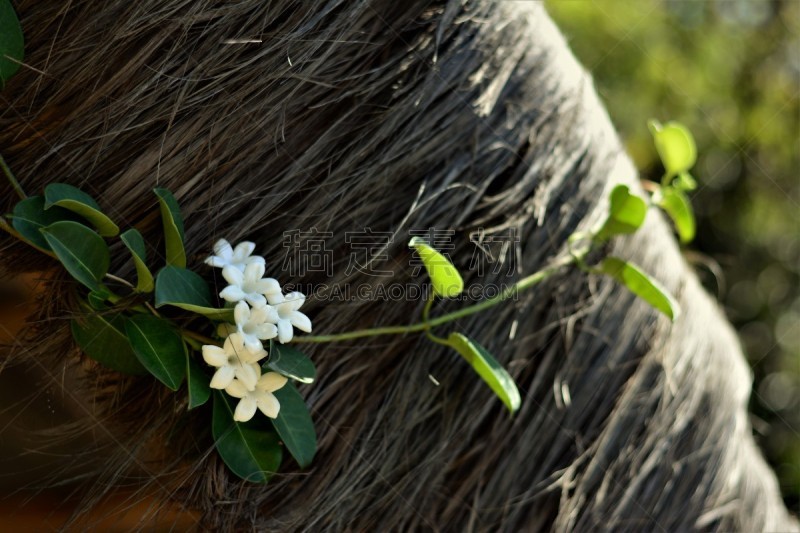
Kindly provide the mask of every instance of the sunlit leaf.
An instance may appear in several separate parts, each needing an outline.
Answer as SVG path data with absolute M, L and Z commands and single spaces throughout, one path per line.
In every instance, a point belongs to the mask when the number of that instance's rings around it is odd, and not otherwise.
M 176 199 L 169 190 L 162 188 L 157 188 L 153 190 L 158 197 L 161 215 L 163 224 L 166 246 L 166 260 L 168 265 L 182 268 L 186 268 L 186 258 L 184 246 L 184 227 L 179 205 Z
M 55 207 L 45 210 L 45 199 L 41 196 L 32 196 L 18 202 L 15 206 L 11 215 L 13 227 L 26 239 L 33 244 L 45 250 L 51 249 L 40 229 L 60 221 L 76 221 L 80 218 L 68 210 L 59 207 Z
M 279 436 L 284 443 L 287 449 L 301 467 L 306 467 L 310 465 L 315 455 L 317 447 L 317 437 L 310 413 L 303 397 L 292 383 L 288 382 L 280 389 L 273 393 L 281 404 L 278 416 L 272 422 Z
M 668 122 L 662 126 L 658 121 L 652 120 L 648 123 L 655 145 L 668 176 L 675 176 L 692 168 L 696 162 L 697 152 L 694 138 L 687 128 L 678 122 Z
M 260 428 L 256 421 L 242 423 L 233 421 L 234 406 L 231 399 L 223 391 L 216 391 L 214 395 L 212 425 L 212 433 L 215 440 L 215 446 L 222 460 L 234 474 L 247 481 L 265 484 L 280 466 L 282 458 L 282 449 L 277 435 L 272 431 Z
M 671 187 L 661 188 L 660 194 L 656 195 L 657 203 L 668 215 L 672 219 L 682 243 L 687 243 L 692 241 L 695 235 L 695 221 L 693 211 L 689 200 L 685 194 L 681 191 Z
M 595 240 L 602 241 L 617 235 L 634 233 L 644 222 L 647 211 L 647 203 L 638 196 L 630 194 L 628 187 L 624 185 L 618 185 L 611 191 L 610 198 L 609 213 L 605 221 L 595 233 Z
M 189 354 L 187 354 L 187 363 L 188 405 L 188 409 L 192 409 L 200 406 L 207 402 L 211 394 L 210 381 L 210 377 L 203 371 L 203 367 Z
M 210 290 L 205 280 L 194 272 L 187 269 L 173 266 L 168 266 L 161 269 L 156 276 L 155 289 L 156 308 L 166 305 L 175 306 L 199 314 L 203 315 L 215 320 L 233 320 L 233 309 L 214 308 Z
M 96 313 L 87 313 L 85 317 L 71 320 L 71 331 L 74 339 L 86 355 L 110 369 L 127 374 L 143 374 L 147 372 L 134 353 L 129 341 L 124 332 L 125 320 L 122 316 Z
M 473 368 L 513 414 L 518 409 L 522 400 L 513 379 L 492 355 L 476 342 L 459 333 L 453 332 L 448 336 L 447 343 L 459 353 Z
M 125 327 L 126 333 L 135 353 L 142 364 L 152 375 L 173 391 L 178 389 L 186 373 L 186 349 L 182 339 L 170 323 L 163 319 L 152 315 L 138 314 L 126 320 Z
M 459 295 L 463 290 L 464 286 L 463 281 L 458 271 L 455 267 L 448 259 L 422 240 L 417 237 L 413 237 L 408 245 L 416 250 L 423 262 L 429 275 L 435 293 L 441 297 L 452 298 Z
M 132 254 L 137 274 L 137 284 L 136 289 L 140 292 L 152 292 L 154 288 L 154 282 L 153 277 L 146 264 L 146 246 L 143 238 L 137 230 L 132 228 L 122 233 L 119 237 Z
M 672 320 L 678 317 L 680 310 L 679 306 L 670 293 L 656 281 L 640 270 L 637 266 L 615 257 L 608 257 L 601 263 L 600 268 L 602 272 L 614 278 L 625 286 L 633 293 L 647 302 Z
M 18 18 L 10 0 L 0 0 L 0 87 L 14 75 L 20 67 L 20 62 L 22 61 L 24 53 L 24 39 L 21 27 Z
M 94 231 L 80 223 L 69 221 L 60 221 L 52 224 L 40 230 L 53 251 L 69 273 L 76 279 L 91 290 L 96 290 L 101 286 L 100 282 L 108 270 L 110 259 L 108 247 L 103 239 Z
M 272 370 L 297 381 L 304 383 L 312 383 L 316 377 L 316 370 L 312 361 L 304 354 L 298 350 L 290 346 L 272 342 L 269 354 L 269 358 L 263 365 L 264 370 Z
M 45 209 L 49 209 L 55 205 L 69 210 L 78 214 L 90 222 L 97 230 L 100 235 L 107 237 L 116 236 L 119 232 L 119 228 L 108 216 L 103 213 L 100 207 L 93 198 L 79 189 L 70 185 L 61 183 L 51 183 L 45 189 Z
M 681 172 L 678 176 L 674 181 L 673 186 L 677 189 L 684 191 L 694 191 L 697 187 L 697 182 L 693 176 L 688 172 Z

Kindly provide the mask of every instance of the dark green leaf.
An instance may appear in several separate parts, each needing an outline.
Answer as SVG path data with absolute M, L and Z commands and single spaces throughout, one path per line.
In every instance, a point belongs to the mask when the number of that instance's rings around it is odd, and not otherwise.
M 187 356 L 187 372 L 188 394 L 189 399 L 188 404 L 188 409 L 193 409 L 206 403 L 210 397 L 211 391 L 209 384 L 210 379 L 203 370 L 203 368 L 189 353 Z
M 417 237 L 413 237 L 409 243 L 409 246 L 415 249 L 422 260 L 429 275 L 435 293 L 441 297 L 450 298 L 458 296 L 463 290 L 464 286 L 462 278 L 456 268 L 448 259 L 422 240 Z
M 91 290 L 97 290 L 101 286 L 100 282 L 108 270 L 110 260 L 108 247 L 103 239 L 94 231 L 80 223 L 69 221 L 61 221 L 52 224 L 40 230 L 53 251 L 69 273 L 76 279 Z
M 316 377 L 316 370 L 312 361 L 304 354 L 298 350 L 290 346 L 272 342 L 268 359 L 262 366 L 264 370 L 271 370 L 303 383 L 312 383 Z
M 101 286 L 100 290 L 94 290 L 89 292 L 87 296 L 87 300 L 91 308 L 95 310 L 100 311 L 107 309 L 106 300 L 110 293 Z
M 156 308 L 166 305 L 178 307 L 217 320 L 233 320 L 233 309 L 213 308 L 211 293 L 208 285 L 203 278 L 194 272 L 187 269 L 170 266 L 161 269 L 156 276 L 155 289 Z
M 154 192 L 158 196 L 165 237 L 166 247 L 166 260 L 168 265 L 182 268 L 186 268 L 186 258 L 184 246 L 184 227 L 179 205 L 177 201 L 169 190 L 161 188 L 156 188 Z
M 0 88 L 19 69 L 24 53 L 24 39 L 21 27 L 18 18 L 10 0 L 0 0 Z
M 521 401 L 519 392 L 511 376 L 488 351 L 474 341 L 459 333 L 454 332 L 449 335 L 447 342 L 453 348 L 465 359 L 503 402 L 512 414 L 519 408 Z
M 687 243 L 692 241 L 695 235 L 695 220 L 692 208 L 688 197 L 680 190 L 671 187 L 661 188 L 660 195 L 656 195 L 657 203 L 668 215 L 672 219 L 682 243 Z
M 680 310 L 678 304 L 666 289 L 662 287 L 659 283 L 651 278 L 634 265 L 615 257 L 608 257 L 601 263 L 600 270 L 604 273 L 614 278 L 625 286 L 632 292 L 674 321 L 678 317 Z
M 152 275 L 146 265 L 146 248 L 144 240 L 139 232 L 135 229 L 131 228 L 120 235 L 120 238 L 132 254 L 137 274 L 137 291 L 142 292 L 152 292 L 154 288 L 154 281 Z
M 288 450 L 300 466 L 304 468 L 310 465 L 315 455 L 317 447 L 317 439 L 312 419 L 307 406 L 302 396 L 292 383 L 288 382 L 280 389 L 273 393 L 281 404 L 278 416 L 272 423 Z
M 659 122 L 651 120 L 648 125 L 654 138 L 655 145 L 668 176 L 673 176 L 689 170 L 696 163 L 696 146 L 693 137 L 687 128 L 678 122 L 668 122 L 662 126 Z
M 281 465 L 282 451 L 278 437 L 274 432 L 259 428 L 256 422 L 239 423 L 233 420 L 234 406 L 230 403 L 234 401 L 221 391 L 215 391 L 212 425 L 212 432 L 217 450 L 224 462 L 233 473 L 245 480 L 256 483 L 266 483 Z
M 595 232 L 595 239 L 601 241 L 605 240 L 616 235 L 633 233 L 643 224 L 647 210 L 647 203 L 640 197 L 630 194 L 628 187 L 624 185 L 618 185 L 611 191 L 609 213 L 601 228 Z
M 100 235 L 107 237 L 116 236 L 119 232 L 119 228 L 108 216 L 103 213 L 100 207 L 93 198 L 79 189 L 68 184 L 54 183 L 48 185 L 45 189 L 45 209 L 49 209 L 53 206 L 59 206 L 79 214 L 94 225 Z
M 33 244 L 45 250 L 52 250 L 40 230 L 40 229 L 56 222 L 68 220 L 76 221 L 78 217 L 73 213 L 65 209 L 55 207 L 47 210 L 44 209 L 45 199 L 41 196 L 33 196 L 16 203 L 12 215 L 12 225 L 23 237 Z
M 143 374 L 147 371 L 141 364 L 134 353 L 128 339 L 123 331 L 125 326 L 125 319 L 119 315 L 103 315 L 89 312 L 84 318 L 71 321 L 71 329 L 73 337 L 82 350 L 92 359 L 113 370 L 128 374 Z
M 125 330 L 136 355 L 144 367 L 155 377 L 173 391 L 178 389 L 186 373 L 186 350 L 182 339 L 169 322 L 161 318 L 144 314 L 137 314 L 126 321 Z

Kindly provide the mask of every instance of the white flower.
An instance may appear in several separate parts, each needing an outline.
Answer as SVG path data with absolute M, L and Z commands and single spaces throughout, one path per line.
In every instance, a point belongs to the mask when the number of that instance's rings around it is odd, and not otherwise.
M 298 311 L 305 300 L 305 296 L 299 292 L 291 292 L 284 296 L 279 303 L 275 303 L 274 307 L 277 311 L 278 315 L 277 326 L 279 342 L 283 344 L 291 341 L 293 334 L 293 326 L 302 331 L 309 333 L 313 330 L 310 319 L 304 314 Z
M 269 296 L 273 299 L 282 292 L 279 283 L 274 278 L 262 278 L 266 266 L 262 263 L 253 263 L 246 266 L 243 271 L 234 266 L 228 265 L 223 268 L 222 275 L 229 284 L 218 296 L 230 302 L 237 302 L 245 300 L 254 306 L 263 305 L 267 303 L 265 296 Z
M 234 420 L 241 422 L 249 421 L 253 416 L 257 408 L 268 417 L 273 419 L 277 417 L 280 409 L 280 403 L 273 393 L 283 387 L 287 381 L 286 377 L 275 372 L 269 372 L 261 376 L 253 390 L 248 390 L 242 382 L 235 380 L 225 389 L 228 394 L 240 400 L 234 412 Z
M 212 345 L 203 345 L 202 350 L 203 357 L 206 363 L 217 368 L 209 387 L 216 389 L 224 389 L 232 383 L 236 377 L 245 387 L 252 390 L 255 386 L 261 374 L 260 367 L 257 362 L 268 354 L 263 349 L 253 354 L 245 349 L 243 337 L 236 332 L 227 337 L 222 348 Z
M 257 352 L 263 349 L 261 341 L 271 339 L 277 336 L 278 332 L 277 328 L 275 324 L 279 318 L 277 310 L 269 305 L 257 306 L 251 309 L 249 305 L 244 301 L 240 301 L 234 308 L 234 316 L 238 332 L 243 339 L 245 348 L 252 352 Z
M 250 256 L 255 248 L 254 242 L 245 241 L 238 244 L 234 249 L 228 241 L 224 239 L 220 239 L 214 245 L 213 250 L 215 255 L 209 256 L 204 262 L 213 267 L 223 268 L 226 266 L 233 266 L 243 271 L 248 264 L 259 263 L 264 264 L 265 260 L 262 256 Z

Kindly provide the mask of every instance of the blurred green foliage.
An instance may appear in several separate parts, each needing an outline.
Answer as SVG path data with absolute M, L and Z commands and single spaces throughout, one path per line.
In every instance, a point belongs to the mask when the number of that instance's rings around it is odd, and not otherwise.
M 576 56 L 594 76 L 596 86 L 643 177 L 658 182 L 663 171 L 647 128 L 647 119 L 677 120 L 687 125 L 698 141 L 698 162 L 693 171 L 700 185 L 690 196 L 698 217 L 698 236 L 687 254 L 710 292 L 717 296 L 739 333 L 756 378 L 750 407 L 756 437 L 778 475 L 787 504 L 797 513 L 800 493 L 800 207 L 800 3 L 796 0 L 637 0 L 547 0 L 547 8 L 567 38 Z

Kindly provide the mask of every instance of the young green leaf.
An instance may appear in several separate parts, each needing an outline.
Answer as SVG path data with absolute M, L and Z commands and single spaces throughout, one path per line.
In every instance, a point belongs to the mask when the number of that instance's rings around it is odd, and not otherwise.
M 119 233 L 119 228 L 108 216 L 103 213 L 100 207 L 93 198 L 79 189 L 70 185 L 61 183 L 51 183 L 45 189 L 45 209 L 49 209 L 55 205 L 76 213 L 92 223 L 100 235 L 111 238 Z
M 304 383 L 312 383 L 316 377 L 316 370 L 312 361 L 300 351 L 288 345 L 283 345 L 273 342 L 270 348 L 268 360 L 262 366 L 265 371 L 272 370 L 297 381 Z
M 24 39 L 21 27 L 18 18 L 10 0 L 0 0 L 0 88 L 14 75 L 20 67 L 24 52 Z
M 464 286 L 462 278 L 455 266 L 445 257 L 418 237 L 413 237 L 410 241 L 408 245 L 416 250 L 422 260 L 429 275 L 435 293 L 441 297 L 448 298 L 452 298 L 458 296 L 463 290 Z
M 656 202 L 668 215 L 672 219 L 682 243 L 687 243 L 692 241 L 695 235 L 695 221 L 693 211 L 689 200 L 683 192 L 673 187 L 661 188 L 660 193 L 656 195 Z
M 205 316 L 214 320 L 233 320 L 233 309 L 213 308 L 211 293 L 208 285 L 202 277 L 190 270 L 173 266 L 166 266 L 157 273 L 155 284 L 155 299 L 157 308 L 167 305 L 178 307 Z
M 13 227 L 26 239 L 34 245 L 47 251 L 51 249 L 40 229 L 56 222 L 68 220 L 77 221 L 79 217 L 65 209 L 56 207 L 45 210 L 45 199 L 41 196 L 32 196 L 21 201 L 16 204 L 11 215 Z
M 521 401 L 520 394 L 511 376 L 488 351 L 476 342 L 459 333 L 453 332 L 448 336 L 447 343 L 463 357 L 501 400 L 512 414 L 519 409 Z
M 282 450 L 277 436 L 274 432 L 260 429 L 255 422 L 240 423 L 233 420 L 234 408 L 226 394 L 219 390 L 214 395 L 212 423 L 212 434 L 215 440 L 215 446 L 223 461 L 234 474 L 247 481 L 265 484 L 280 467 L 282 457 Z
M 102 311 L 107 309 L 106 301 L 110 292 L 106 291 L 102 291 L 103 287 L 99 290 L 94 290 L 89 292 L 87 296 L 87 301 L 92 309 L 98 311 Z
M 124 318 L 120 315 L 88 313 L 84 318 L 71 320 L 71 330 L 73 338 L 82 350 L 92 359 L 113 370 L 127 374 L 143 374 L 147 372 L 134 353 L 129 341 L 124 332 Z
M 616 235 L 633 233 L 641 226 L 645 219 L 647 210 L 647 203 L 638 196 L 630 194 L 628 187 L 624 185 L 617 185 L 610 194 L 610 200 L 609 213 L 605 221 L 595 233 L 595 240 L 603 241 Z
M 653 136 L 655 145 L 665 169 L 668 178 L 689 170 L 695 164 L 697 154 L 695 141 L 687 128 L 678 122 L 668 122 L 662 126 L 658 121 L 652 120 L 647 124 Z
M 694 191 L 697 187 L 697 182 L 693 176 L 688 172 L 681 172 L 678 176 L 674 181 L 673 186 L 677 189 L 683 191 Z
M 641 271 L 637 266 L 615 257 L 608 257 L 600 264 L 600 271 L 614 278 L 625 286 L 633 293 L 642 299 L 674 321 L 678 316 L 680 312 L 679 306 L 670 293 L 657 282 Z
M 317 449 L 317 438 L 312 419 L 307 406 L 302 396 L 292 383 L 288 382 L 280 389 L 273 393 L 280 403 L 280 409 L 277 418 L 272 421 L 274 427 L 290 453 L 301 467 L 305 468 L 311 464 Z
M 187 368 L 188 400 L 188 409 L 190 410 L 206 403 L 211 395 L 210 382 L 210 378 L 204 373 L 201 365 L 187 353 Z
M 80 223 L 69 221 L 60 221 L 40 229 L 50 247 L 67 270 L 73 277 L 91 290 L 98 290 L 101 286 L 101 280 L 108 270 L 110 259 L 108 247 L 103 239 L 94 231 Z
M 169 322 L 161 318 L 145 314 L 138 314 L 126 320 L 125 329 L 129 340 L 137 357 L 144 367 L 155 377 L 174 392 L 178 389 L 186 373 L 186 349 L 182 339 Z
M 132 254 L 137 274 L 137 283 L 136 290 L 145 293 L 152 292 L 154 288 L 154 281 L 152 275 L 146 265 L 146 248 L 144 240 L 140 233 L 135 229 L 131 228 L 120 235 L 120 238 Z
M 186 258 L 184 246 L 184 230 L 183 221 L 178 203 L 175 198 L 169 190 L 162 188 L 157 188 L 153 191 L 158 197 L 164 230 L 166 245 L 166 260 L 168 265 L 182 268 L 186 268 Z

